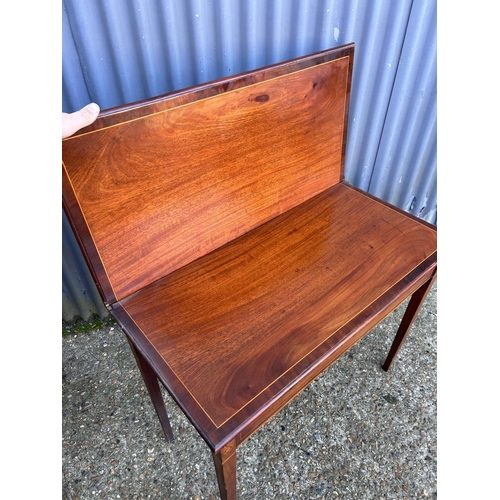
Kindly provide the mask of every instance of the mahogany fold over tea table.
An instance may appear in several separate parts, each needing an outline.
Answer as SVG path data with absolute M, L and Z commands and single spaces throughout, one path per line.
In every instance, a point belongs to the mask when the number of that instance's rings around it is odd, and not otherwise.
M 102 112 L 95 123 L 63 141 L 63 205 L 105 304 L 127 337 L 167 438 L 174 439 L 158 382 L 164 386 L 212 450 L 222 499 L 236 499 L 236 449 L 312 381 L 407 298 L 412 296 L 383 368 L 388 370 L 436 276 L 436 227 L 349 185 L 343 178 L 354 45 L 350 44 L 138 103 Z

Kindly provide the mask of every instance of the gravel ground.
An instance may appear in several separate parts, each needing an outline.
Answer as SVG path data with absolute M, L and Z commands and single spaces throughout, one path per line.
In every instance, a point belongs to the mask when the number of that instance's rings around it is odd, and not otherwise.
M 387 373 L 380 369 L 391 344 L 404 309 L 404 304 L 358 343 L 238 449 L 237 474 L 239 499 L 374 499 L 437 498 L 437 287 L 435 283 L 391 369 Z M 219 499 L 216 476 L 209 449 L 169 395 L 165 391 L 166 406 L 176 438 L 172 444 L 166 441 L 129 347 L 123 333 L 117 324 L 111 323 L 88 332 L 72 333 L 62 339 L 63 378 L 62 383 L 62 496 L 63 500 L 112 499 Z

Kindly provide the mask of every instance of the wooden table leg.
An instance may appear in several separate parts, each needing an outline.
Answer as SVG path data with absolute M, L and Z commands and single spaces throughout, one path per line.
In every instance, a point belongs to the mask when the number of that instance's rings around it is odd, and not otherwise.
M 130 346 L 135 357 L 138 366 L 157 414 L 166 437 L 169 442 L 173 441 L 174 437 L 168 417 L 165 407 L 165 404 L 161 392 L 157 376 L 147 361 L 137 350 L 129 340 Z
M 223 448 L 224 449 L 218 453 L 213 453 L 213 458 L 216 470 L 220 493 L 221 500 L 236 500 L 236 449 L 233 442 Z
M 436 273 L 434 273 L 433 277 L 428 281 L 423 284 L 420 288 L 413 293 L 402 320 L 386 360 L 382 367 L 386 371 L 388 371 L 396 355 L 404 341 L 424 301 L 436 278 Z

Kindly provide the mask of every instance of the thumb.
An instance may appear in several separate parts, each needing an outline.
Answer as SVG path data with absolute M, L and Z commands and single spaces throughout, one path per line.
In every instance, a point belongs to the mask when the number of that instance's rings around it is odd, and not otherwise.
M 94 122 L 98 115 L 100 110 L 99 106 L 95 103 L 91 103 L 81 109 L 73 113 L 62 113 L 62 137 L 63 139 L 72 135 L 82 128 Z

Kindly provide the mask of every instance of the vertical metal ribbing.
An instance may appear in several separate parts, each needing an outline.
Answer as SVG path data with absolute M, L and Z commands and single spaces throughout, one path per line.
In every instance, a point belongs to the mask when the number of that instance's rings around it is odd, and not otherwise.
M 350 42 L 356 44 L 345 168 L 347 180 L 433 223 L 437 222 L 436 179 L 436 0 L 133 0 L 124 3 L 117 0 L 63 0 L 63 111 L 72 112 L 93 100 L 103 109 L 151 97 Z M 83 294 L 80 280 L 89 274 L 83 257 L 67 236 L 63 236 L 63 252 L 66 256 L 63 263 L 64 294 L 63 313 L 66 319 L 71 315 L 106 314 L 92 282 L 85 283 Z

